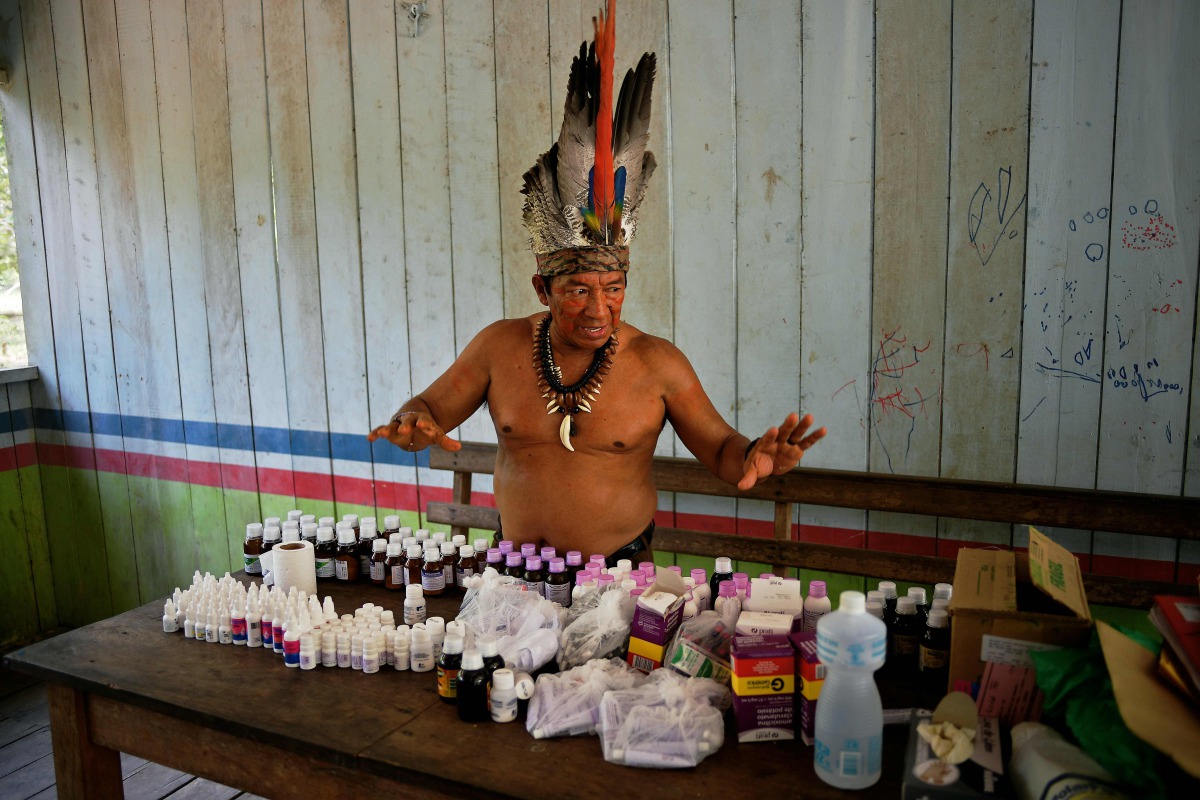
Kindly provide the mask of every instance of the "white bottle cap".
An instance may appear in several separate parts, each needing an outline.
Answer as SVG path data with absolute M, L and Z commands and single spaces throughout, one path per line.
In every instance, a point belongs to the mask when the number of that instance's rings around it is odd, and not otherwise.
M 450 555 L 454 555 L 455 551 L 455 545 L 451 542 L 442 542 L 440 545 L 440 551 L 443 557 Z
M 914 599 L 910 596 L 906 596 L 897 598 L 896 613 L 908 615 L 916 614 L 916 604 Z
M 464 624 L 457 620 L 453 620 L 446 623 L 445 630 L 447 637 L 454 635 L 466 638 L 466 629 Z
M 469 545 L 461 545 L 458 550 L 458 555 L 462 558 L 469 558 L 474 557 L 475 551 L 473 547 Z
M 457 635 L 447 634 L 443 644 L 443 652 L 450 654 L 462 653 L 464 644 L 463 637 Z
M 355 538 L 353 530 L 349 528 L 342 528 L 337 530 L 337 540 L 340 545 L 354 544 Z
M 492 675 L 492 684 L 493 690 L 510 690 L 514 688 L 514 674 L 512 670 L 507 668 L 502 668 L 494 671 Z
M 263 533 L 263 524 L 254 522 L 246 525 L 246 538 L 261 538 Z
M 400 517 L 397 515 L 386 515 L 384 521 L 386 530 L 395 530 L 400 528 Z
M 943 628 L 948 627 L 948 614 L 945 610 L 939 609 L 935 609 L 930 611 L 927 623 L 928 627 L 935 628 Z
M 280 517 L 269 517 L 264 520 L 264 527 L 270 527 L 272 526 L 279 527 L 280 523 Z
M 445 622 L 444 618 L 437 616 L 427 618 L 425 625 L 431 635 L 445 635 Z
M 334 532 L 332 528 L 328 527 L 317 527 L 316 537 L 318 542 L 326 542 L 334 540 Z
M 853 614 L 861 614 L 865 612 L 865 595 L 858 591 L 848 590 L 842 592 L 839 597 L 839 603 L 838 610 L 842 612 Z
M 422 586 L 415 584 L 410 584 L 405 588 L 406 598 L 413 599 L 419 599 L 423 598 L 423 590 Z
M 317 519 L 317 521 L 319 526 L 335 527 L 335 518 L 331 516 L 324 516 Z
M 401 545 L 397 543 L 388 543 L 386 546 L 386 553 L 389 558 L 401 556 Z M 378 542 L 385 541 L 383 540 L 375 540 Z
M 941 599 L 943 598 L 948 600 L 952 598 L 952 585 L 948 583 L 936 583 L 934 589 L 934 599 Z
M 878 584 L 878 591 L 883 592 L 885 598 L 892 598 L 897 596 L 896 585 L 894 581 L 880 581 Z
M 732 560 L 727 557 L 718 557 L 715 561 L 715 572 L 722 573 L 732 573 Z
M 462 658 L 461 667 L 464 670 L 479 670 L 483 668 L 483 659 L 478 649 L 472 648 L 465 651 Z M 450 641 L 447 638 L 447 643 Z
M 372 553 L 385 553 L 388 545 L 387 541 L 383 539 L 372 539 Z
M 407 557 L 411 559 L 414 558 L 422 558 L 423 549 L 420 544 L 415 544 L 413 545 L 409 545 L 407 549 Z
M 288 528 L 283 531 L 282 537 L 282 541 L 286 543 L 298 541 L 300 540 L 300 531 L 296 528 Z

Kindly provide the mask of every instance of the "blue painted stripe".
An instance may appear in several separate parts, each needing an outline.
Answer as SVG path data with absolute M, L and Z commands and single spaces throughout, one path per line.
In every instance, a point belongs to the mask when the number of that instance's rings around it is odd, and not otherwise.
M 154 441 L 258 452 L 400 466 L 429 466 L 426 453 L 411 454 L 384 441 L 369 443 L 364 434 L 358 434 L 265 427 L 105 413 L 94 413 L 44 408 L 31 408 L 0 414 L 0 433 L 39 429 L 89 434 L 99 434 Z

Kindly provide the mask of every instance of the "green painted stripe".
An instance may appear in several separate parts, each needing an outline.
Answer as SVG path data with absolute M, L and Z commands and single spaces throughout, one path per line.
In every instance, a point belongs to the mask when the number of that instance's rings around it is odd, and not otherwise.
M 111 603 L 114 610 L 134 607 L 139 604 L 137 561 L 131 509 L 131 497 L 128 477 L 122 474 L 97 471 L 96 476 L 103 522 L 103 530 Z
M 45 506 L 40 471 L 36 465 L 16 469 L 20 488 L 25 528 L 25 539 L 28 550 L 37 609 L 39 630 L 49 630 L 58 626 L 58 612 L 54 589 L 45 516 Z
M 41 474 L 46 513 L 50 560 L 53 567 L 53 580 L 61 625 L 79 626 L 111 616 L 114 612 L 109 589 L 109 576 L 105 549 L 99 491 L 95 471 L 74 468 L 41 466 Z
M 0 607 L 5 610 L 0 616 L 0 646 L 29 637 L 37 632 L 39 624 L 36 598 L 27 537 L 24 506 L 19 476 L 16 469 L 0 473 L 0 553 Z

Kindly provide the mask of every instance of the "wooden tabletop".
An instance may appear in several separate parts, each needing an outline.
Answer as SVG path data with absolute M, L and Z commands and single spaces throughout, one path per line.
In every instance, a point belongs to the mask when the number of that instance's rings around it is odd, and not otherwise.
M 793 797 L 833 798 L 846 796 L 817 779 L 812 768 L 813 750 L 799 741 L 739 744 L 730 723 L 724 747 L 696 768 L 685 770 L 637 770 L 604 762 L 597 737 L 534 740 L 524 729 L 523 717 L 514 724 L 465 723 L 436 695 L 434 673 L 398 672 L 386 666 L 373 676 L 349 669 L 319 667 L 309 672 L 284 667 L 282 657 L 256 649 L 184 639 L 182 633 L 164 634 L 161 629 L 162 601 L 157 602 L 16 651 L 5 657 L 13 668 L 59 684 L 345 767 L 443 792 L 474 796 L 608 798 L 631 791 L 626 781 L 636 780 L 638 793 L 651 792 L 657 799 L 708 796 L 721 787 L 781 792 Z M 400 615 L 403 595 L 368 585 L 320 584 L 320 596 L 331 595 L 340 615 L 370 601 Z M 883 779 L 861 797 L 899 797 L 905 732 L 900 726 L 886 727 Z M 460 597 L 429 599 L 429 613 L 451 619 L 456 615 Z

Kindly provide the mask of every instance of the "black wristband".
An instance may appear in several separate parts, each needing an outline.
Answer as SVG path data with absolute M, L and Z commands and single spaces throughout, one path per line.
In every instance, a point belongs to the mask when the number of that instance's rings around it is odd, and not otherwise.
M 761 439 L 761 437 L 758 437 L 751 441 L 750 441 L 746 448 L 744 453 L 743 460 L 744 462 L 749 456 L 751 451 L 755 446 Z

